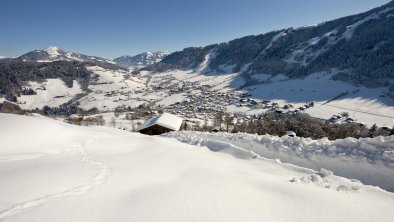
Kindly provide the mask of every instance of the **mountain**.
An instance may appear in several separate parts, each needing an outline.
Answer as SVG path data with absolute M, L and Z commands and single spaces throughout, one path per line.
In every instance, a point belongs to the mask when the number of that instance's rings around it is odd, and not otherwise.
M 224 43 L 216 44 L 204 47 L 192 47 L 170 54 L 159 62 L 144 69 L 157 72 L 172 69 L 196 69 L 204 62 L 208 64 L 201 72 L 207 74 L 217 74 L 238 72 L 242 73 L 248 84 L 254 84 L 249 76 L 256 74 L 267 74 L 273 76 L 281 74 L 291 78 L 302 78 L 311 74 L 323 71 L 334 71 L 338 72 L 331 78 L 338 80 L 364 85 L 370 87 L 389 86 L 394 89 L 393 81 L 394 77 L 394 0 L 387 4 L 364 13 L 346 17 L 322 23 L 318 25 L 298 28 L 291 28 L 269 32 L 264 34 L 247 36 Z
M 153 52 L 148 51 L 146 52 L 132 56 L 128 55 L 122 56 L 114 59 L 113 61 L 117 63 L 119 65 L 123 67 L 139 67 L 139 68 L 154 64 L 160 61 L 166 56 L 171 53 L 167 52 L 159 52 L 161 51 Z
M 32 51 L 15 58 L 10 58 L 0 59 L 0 61 L 7 62 L 13 61 L 14 62 L 42 62 L 65 61 L 75 61 L 81 62 L 104 63 L 109 63 L 113 64 L 114 62 L 110 60 L 99 57 L 93 56 L 89 56 L 81 54 L 71 52 L 67 52 L 55 46 L 51 46 L 42 50 L 38 50 Z

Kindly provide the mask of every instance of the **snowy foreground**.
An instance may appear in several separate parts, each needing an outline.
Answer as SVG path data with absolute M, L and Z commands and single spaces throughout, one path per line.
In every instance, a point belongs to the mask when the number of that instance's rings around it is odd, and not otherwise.
M 218 151 L 228 153 L 238 158 L 244 159 L 260 157 L 264 157 L 272 159 L 277 159 L 283 162 L 292 164 L 317 170 L 323 169 L 327 169 L 334 172 L 334 174 L 354 179 L 359 179 L 364 183 L 378 186 L 389 191 L 394 192 L 394 136 L 370 138 L 363 138 L 359 139 L 351 138 L 342 139 L 331 141 L 326 138 L 318 140 L 298 137 L 294 138 L 290 137 L 280 137 L 268 135 L 255 135 L 243 133 L 232 134 L 228 133 L 181 132 L 171 132 L 164 136 L 175 138 L 182 142 L 194 145 L 203 146 L 207 147 L 213 151 Z
M 104 127 L 78 127 L 42 117 L 34 117 L 0 114 L 0 221 L 194 221 L 391 221 L 394 216 L 394 194 L 373 186 L 363 184 L 358 181 L 336 176 L 326 169 L 317 171 L 259 157 L 252 158 L 246 153 L 243 159 L 233 157 L 241 156 L 218 152 L 212 152 L 213 142 L 209 149 L 182 143 L 170 138 L 160 137 L 152 137 Z M 219 151 L 223 145 L 218 143 L 215 150 Z

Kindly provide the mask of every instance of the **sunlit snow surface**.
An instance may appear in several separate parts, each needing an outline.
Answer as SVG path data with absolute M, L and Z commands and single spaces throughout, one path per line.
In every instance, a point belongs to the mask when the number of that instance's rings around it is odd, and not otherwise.
M 316 171 L 259 157 L 246 156 L 242 159 L 220 152 L 213 152 L 209 149 L 185 144 L 172 139 L 161 137 L 152 137 L 104 127 L 82 127 L 70 125 L 42 117 L 34 117 L 0 114 L 0 221 L 198 221 L 392 221 L 394 200 L 394 195 L 377 187 L 363 185 L 359 182 L 336 176 L 326 170 Z M 219 151 L 223 145 L 210 145 Z

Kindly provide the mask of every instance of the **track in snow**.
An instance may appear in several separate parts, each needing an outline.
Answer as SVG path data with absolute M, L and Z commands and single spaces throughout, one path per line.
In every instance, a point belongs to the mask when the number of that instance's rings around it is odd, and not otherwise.
M 79 151 L 81 156 L 80 161 L 87 164 L 95 166 L 99 169 L 99 173 L 95 177 L 92 182 L 84 185 L 68 189 L 62 192 L 51 194 L 35 199 L 26 202 L 20 203 L 11 207 L 0 212 L 0 220 L 15 215 L 22 213 L 26 209 L 40 205 L 46 203 L 55 199 L 63 198 L 67 196 L 84 194 L 92 189 L 97 186 L 103 184 L 108 177 L 111 173 L 110 168 L 106 165 L 100 162 L 93 160 L 88 152 L 87 153 L 86 147 L 90 146 L 93 143 L 98 141 L 100 139 L 92 139 L 88 141 L 84 144 L 82 144 L 76 147 Z

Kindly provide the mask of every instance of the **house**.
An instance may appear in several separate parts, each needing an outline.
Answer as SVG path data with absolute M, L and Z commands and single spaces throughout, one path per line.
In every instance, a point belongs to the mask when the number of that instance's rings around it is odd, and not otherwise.
M 181 126 L 183 122 L 183 119 L 175 115 L 167 113 L 164 113 L 147 120 L 144 123 L 138 127 L 137 131 L 143 134 L 152 135 L 159 135 L 167 132 L 180 130 Z

